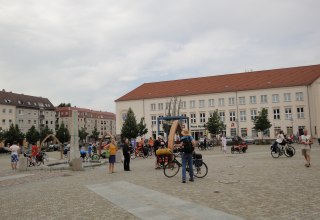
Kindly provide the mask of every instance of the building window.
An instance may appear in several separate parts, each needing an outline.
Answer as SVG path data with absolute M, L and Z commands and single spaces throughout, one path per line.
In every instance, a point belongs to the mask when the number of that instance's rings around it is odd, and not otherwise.
M 214 99 L 209 99 L 209 104 L 208 102 L 209 106 L 209 107 L 213 107 L 214 105 Z
M 204 108 L 205 106 L 205 100 L 199 100 L 199 108 Z
M 302 107 L 298 107 L 297 110 L 297 118 L 299 119 L 303 119 L 304 117 L 304 108 Z
M 291 108 L 285 108 L 285 118 L 289 120 L 293 119 L 292 118 L 292 112 Z
M 280 119 L 280 109 L 273 109 L 274 119 Z
M 242 110 L 241 112 L 240 110 L 240 121 L 244 122 L 245 120 L 246 122 L 246 111 Z
M 219 112 L 220 120 L 223 122 L 225 122 L 225 112 Z
M 163 103 L 158 103 L 158 110 L 163 110 Z
M 224 102 L 224 98 L 219 98 L 219 106 L 224 106 L 225 105 Z
M 255 120 L 255 119 L 257 116 L 257 110 L 256 109 L 252 109 L 250 110 L 251 116 L 251 120 Z
M 235 111 L 230 111 L 229 114 L 230 121 L 235 121 L 236 117 Z
M 187 119 L 183 119 L 183 124 L 186 124 L 187 123 Z M 181 115 L 182 117 L 186 117 L 188 116 L 184 113 L 182 113 Z
M 272 102 L 274 103 L 278 103 L 279 101 L 279 95 L 277 94 L 273 94 L 272 97 Z
M 35 119 L 34 122 L 35 126 L 37 123 L 37 121 Z
M 12 114 L 12 109 L 9 109 L 9 114 Z
M 186 109 L 186 101 L 182 101 L 181 103 L 180 101 L 180 108 L 182 109 Z
M 195 108 L 195 102 L 196 101 L 192 100 L 190 102 L 190 108 Z
M 236 136 L 237 135 L 236 132 L 236 128 L 231 128 L 230 131 L 230 135 L 232 136 Z
M 13 123 L 11 119 L 9 119 L 9 124 L 11 125 Z
M 163 124 L 163 120 L 159 120 L 159 123 L 160 125 Z M 159 115 L 159 117 L 163 117 L 163 115 Z
M 205 113 L 203 112 L 201 113 L 200 114 L 200 123 L 205 123 L 206 122 Z
M 304 100 L 303 95 L 303 93 L 301 92 L 297 92 L 296 95 L 296 101 L 303 101 Z
M 241 128 L 241 137 L 246 137 L 247 135 L 247 128 Z
M 170 103 L 168 102 L 164 103 L 166 104 L 166 109 L 169 109 Z
M 31 124 L 31 120 L 28 120 L 28 124 Z
M 191 113 L 190 116 L 191 124 L 195 124 L 196 122 L 196 114 L 195 113 Z
M 5 108 L 1 110 L 3 111 L 1 112 L 6 113 L 6 109 Z
M 156 104 L 151 104 L 151 111 L 155 111 L 156 109 Z
M 239 105 L 245 105 L 245 97 L 239 97 Z
M 267 103 L 267 95 L 261 95 L 261 103 Z
M 151 117 L 151 123 L 152 125 L 156 125 L 156 117 L 157 116 L 153 115 Z
M 37 111 L 34 111 L 34 115 L 36 116 L 37 115 Z
M 235 98 L 233 97 L 229 97 L 229 105 L 235 105 Z
M 250 104 L 256 104 L 256 96 L 250 96 Z
M 287 102 L 291 102 L 291 94 L 289 93 L 284 93 L 284 101 Z
M 2 119 L 2 125 L 5 125 L 6 124 L 6 120 L 4 119 Z

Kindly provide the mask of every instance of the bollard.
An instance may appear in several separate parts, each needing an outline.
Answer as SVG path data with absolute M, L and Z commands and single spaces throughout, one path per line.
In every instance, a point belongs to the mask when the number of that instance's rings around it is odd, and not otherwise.
M 24 157 L 20 157 L 19 159 L 18 166 L 19 164 L 18 169 L 20 171 L 27 171 L 27 166 L 28 158 Z

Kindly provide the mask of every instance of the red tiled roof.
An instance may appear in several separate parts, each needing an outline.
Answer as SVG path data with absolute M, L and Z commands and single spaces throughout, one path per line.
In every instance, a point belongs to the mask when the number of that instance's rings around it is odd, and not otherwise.
M 320 65 L 312 65 L 310 66 L 306 66 L 278 69 L 268 70 L 240 73 L 205 77 L 166 81 L 159 82 L 145 83 L 130 92 L 114 101 L 121 101 L 134 100 L 158 98 L 177 96 L 184 96 L 216 93 L 240 91 L 263 89 L 309 85 L 320 77 Z
M 56 107 L 56 112 L 67 111 L 69 111 L 76 110 L 80 112 L 84 112 L 89 113 L 94 119 L 94 116 L 103 116 L 101 115 L 105 116 L 110 119 L 115 119 L 116 117 L 116 115 L 114 113 L 102 111 L 97 111 L 84 108 L 74 107 Z

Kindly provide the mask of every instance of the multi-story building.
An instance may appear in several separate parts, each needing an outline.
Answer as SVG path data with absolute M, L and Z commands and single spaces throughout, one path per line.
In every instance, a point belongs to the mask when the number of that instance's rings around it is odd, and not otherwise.
M 49 129 L 55 131 L 55 108 L 51 102 L 46 98 L 31 96 L 27 95 L 7 92 L 3 89 L 0 93 L 0 130 L 8 130 L 11 124 L 18 124 L 19 128 L 21 132 L 25 133 L 34 125 L 37 130 L 39 131 L 47 125 Z
M 142 85 L 121 97 L 116 100 L 117 134 L 120 134 L 127 110 L 131 108 L 138 119 L 144 116 L 149 132 L 147 136 L 155 135 L 158 131 L 157 121 L 158 116 L 165 116 L 169 101 L 172 97 L 176 97 L 180 103 L 179 115 L 190 117 L 189 118 L 191 134 L 196 138 L 200 137 L 207 133 L 204 125 L 212 113 L 217 109 L 221 119 L 226 125 L 226 135 L 257 136 L 257 132 L 254 128 L 253 119 L 258 115 L 262 108 L 268 109 L 268 116 L 272 126 L 270 130 L 265 133 L 265 135 L 273 138 L 278 130 L 282 129 L 286 133 L 290 134 L 299 132 L 306 128 L 315 137 L 319 137 L 320 119 L 320 65 L 308 66 L 249 72 L 187 79 L 160 82 L 146 83 Z M 163 132 L 160 125 L 160 132 Z
M 99 133 L 99 139 L 107 132 L 111 132 L 111 134 L 115 134 L 116 128 L 115 129 L 116 123 L 116 117 L 114 113 L 98 111 L 83 108 L 73 107 L 56 107 L 56 124 L 60 126 L 63 122 L 68 129 L 70 129 L 73 122 L 72 113 L 73 109 L 78 111 L 78 130 L 84 128 L 90 136 L 95 127 Z

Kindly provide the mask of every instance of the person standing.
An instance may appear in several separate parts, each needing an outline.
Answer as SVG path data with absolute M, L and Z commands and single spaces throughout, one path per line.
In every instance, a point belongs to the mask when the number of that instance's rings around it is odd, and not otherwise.
M 130 150 L 129 141 L 127 137 L 124 141 L 123 145 L 122 146 L 123 153 L 124 159 L 124 171 L 131 171 L 130 168 Z
M 151 155 L 153 153 L 154 143 L 154 141 L 152 137 L 150 137 L 148 142 L 150 153 L 151 151 Z
M 36 161 L 36 157 L 38 154 L 38 149 L 37 145 L 33 143 L 32 146 L 31 150 L 32 162 L 35 163 Z
M 310 165 L 310 154 L 312 141 L 311 136 L 306 133 L 308 133 L 307 130 L 304 130 L 304 134 L 302 135 L 301 136 L 301 140 L 302 148 L 301 146 L 302 154 L 304 157 L 306 163 L 305 164 L 306 167 L 310 167 L 311 163 Z
M 89 143 L 88 150 L 88 154 L 90 159 L 92 155 L 92 148 L 93 148 L 91 143 Z
M 13 170 L 16 170 L 17 166 L 17 162 L 19 161 L 19 157 L 18 156 L 20 148 L 15 141 L 14 143 L 13 141 L 13 145 L 9 147 L 9 148 L 11 152 L 11 166 Z
M 186 166 L 188 162 L 189 170 L 189 181 L 193 182 L 194 181 L 193 170 L 193 156 L 192 156 L 194 149 L 194 141 L 192 137 L 187 129 L 183 129 L 181 133 L 182 135 L 180 146 L 182 151 L 182 183 L 186 183 Z
M 116 153 L 118 149 L 117 147 L 114 138 L 113 140 L 112 138 L 111 143 L 106 146 L 110 153 L 109 160 L 109 173 L 114 173 L 114 166 L 116 159 Z
M 223 149 L 223 153 L 226 154 L 227 154 L 227 141 L 225 135 L 223 134 L 221 138 L 221 142 Z

